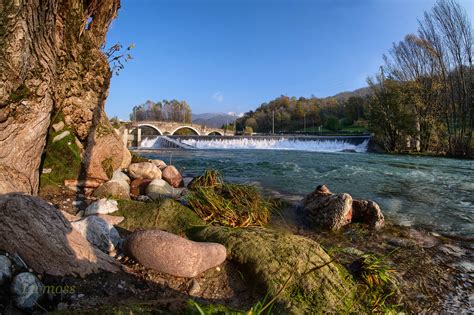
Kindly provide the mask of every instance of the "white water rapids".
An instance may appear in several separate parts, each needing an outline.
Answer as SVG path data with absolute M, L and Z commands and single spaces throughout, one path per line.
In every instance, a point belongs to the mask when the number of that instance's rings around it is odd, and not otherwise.
M 334 139 L 308 140 L 288 139 L 282 138 L 278 139 L 258 138 L 243 138 L 239 137 L 234 139 L 225 138 L 221 139 L 216 138 L 202 139 L 186 139 L 180 140 L 180 142 L 198 149 L 260 149 L 283 150 L 305 151 L 316 152 L 338 152 L 345 151 L 366 152 L 369 140 L 365 140 L 361 143 L 357 145 L 349 142 L 343 139 Z M 140 148 L 160 148 L 158 137 L 149 139 L 144 139 L 141 143 Z

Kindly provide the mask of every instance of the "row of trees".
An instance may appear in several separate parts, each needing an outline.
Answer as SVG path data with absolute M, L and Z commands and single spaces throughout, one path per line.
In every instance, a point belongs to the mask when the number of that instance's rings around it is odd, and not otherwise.
M 300 97 L 300 98 L 284 96 L 283 95 L 267 103 L 264 103 L 254 111 L 247 112 L 244 116 L 236 121 L 236 127 L 237 131 L 252 130 L 256 132 L 267 133 L 279 133 L 298 132 L 303 131 L 310 132 L 318 130 L 323 127 L 332 131 L 336 131 L 346 126 L 351 126 L 357 121 L 363 121 L 365 118 L 367 103 L 367 97 L 353 96 L 346 99 L 328 98 L 321 99 L 314 97 L 308 98 Z
M 388 55 L 384 56 L 385 64 L 375 78 L 368 80 L 373 92 L 373 96 L 369 103 L 369 115 L 370 127 L 375 133 L 378 141 L 388 151 L 399 151 L 409 148 L 421 152 L 445 152 L 453 156 L 463 157 L 472 156 L 472 145 L 474 114 L 474 107 L 472 97 L 474 86 L 473 80 L 472 53 L 473 38 L 471 25 L 466 13 L 460 5 L 453 0 L 438 1 L 430 12 L 425 12 L 424 17 L 420 20 L 417 35 L 407 35 L 402 41 L 394 44 Z
M 133 111 L 130 115 L 130 119 L 133 121 L 145 121 L 149 120 L 154 121 L 171 121 L 176 122 L 191 123 L 192 119 L 192 112 L 190 107 L 186 101 L 170 100 L 171 101 L 166 100 L 155 102 L 148 100 L 144 103 L 133 107 Z

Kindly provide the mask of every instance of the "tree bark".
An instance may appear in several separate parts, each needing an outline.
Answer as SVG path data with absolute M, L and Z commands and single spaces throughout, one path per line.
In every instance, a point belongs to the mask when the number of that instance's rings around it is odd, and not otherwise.
M 0 0 L 0 193 L 17 192 L 36 194 L 38 190 L 41 155 L 44 148 L 52 113 L 62 113 L 67 124 L 71 126 L 80 140 L 88 141 L 88 146 L 93 145 L 88 139 L 90 134 L 94 133 L 105 115 L 104 106 L 108 91 L 111 73 L 107 59 L 101 49 L 105 41 L 106 33 L 111 22 L 116 16 L 121 0 Z

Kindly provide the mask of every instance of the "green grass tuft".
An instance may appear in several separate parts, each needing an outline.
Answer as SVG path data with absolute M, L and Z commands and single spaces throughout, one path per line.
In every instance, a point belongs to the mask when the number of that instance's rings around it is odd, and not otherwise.
M 255 186 L 249 185 L 224 183 L 223 179 L 217 171 L 213 170 L 207 170 L 204 175 L 196 179 L 191 185 L 192 192 L 185 198 L 188 204 L 196 213 L 200 218 L 210 223 L 214 223 L 225 226 L 236 227 L 263 226 L 267 224 L 270 216 L 272 205 L 269 201 L 262 197 L 259 191 Z
M 370 305 L 368 305 L 372 312 L 376 312 L 391 313 L 396 310 L 394 309 L 395 305 L 386 304 L 387 300 L 396 293 L 397 287 L 394 275 L 395 270 L 388 265 L 385 260 L 386 257 L 379 257 L 373 254 L 364 254 L 357 262 L 359 268 L 356 273 L 359 279 L 364 283 L 365 287 L 362 298 Z

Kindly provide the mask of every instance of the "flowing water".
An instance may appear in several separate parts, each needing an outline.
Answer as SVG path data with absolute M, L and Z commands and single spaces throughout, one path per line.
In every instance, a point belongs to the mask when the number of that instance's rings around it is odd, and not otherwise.
M 301 141 L 301 143 L 286 141 L 269 141 L 262 143 L 247 141 L 248 142 L 217 141 L 205 143 L 193 143 L 200 150 L 158 150 L 145 154 L 146 156 L 170 161 L 187 175 L 200 175 L 205 169 L 212 168 L 220 170 L 229 181 L 259 183 L 262 187 L 285 194 L 303 196 L 312 191 L 318 184 L 327 184 L 333 192 L 346 192 L 357 198 L 374 200 L 380 204 L 389 221 L 406 226 L 422 226 L 443 233 L 470 238 L 474 237 L 474 161 L 430 157 L 336 152 L 349 149 L 359 152 L 366 152 L 367 142 L 356 145 L 342 141 Z M 149 140 L 149 147 L 154 144 Z

